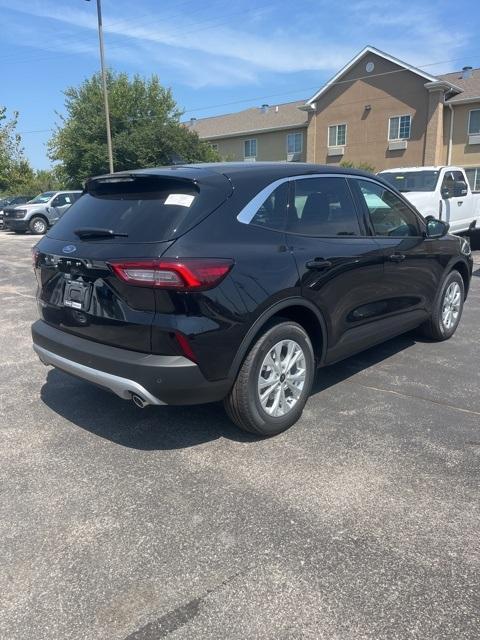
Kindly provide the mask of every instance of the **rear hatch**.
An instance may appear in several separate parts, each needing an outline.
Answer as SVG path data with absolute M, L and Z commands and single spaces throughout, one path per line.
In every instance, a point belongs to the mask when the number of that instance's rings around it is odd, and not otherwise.
M 126 173 L 99 177 L 87 182 L 84 194 L 36 246 L 34 256 L 38 287 L 38 300 L 40 315 L 47 323 L 64 331 L 106 344 L 147 353 L 151 352 L 151 329 L 155 314 L 156 297 L 154 288 L 121 278 L 112 266 L 124 260 L 154 260 L 163 255 L 176 239 L 192 228 L 221 205 L 232 192 L 231 182 L 224 176 L 207 169 L 179 167 L 164 170 Z

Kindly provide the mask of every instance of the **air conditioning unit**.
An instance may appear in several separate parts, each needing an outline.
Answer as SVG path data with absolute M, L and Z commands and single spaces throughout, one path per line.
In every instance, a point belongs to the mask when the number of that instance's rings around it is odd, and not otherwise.
M 327 156 L 343 156 L 345 152 L 345 147 L 343 146 L 331 146 L 333 147 L 328 147 L 327 154 Z
M 470 135 L 469 136 L 468 143 L 469 145 L 473 145 L 480 144 L 480 134 L 472 134 Z
M 300 162 L 301 160 L 301 153 L 297 152 L 293 153 L 288 153 L 287 156 L 287 162 Z
M 403 150 L 407 149 L 408 143 L 407 145 L 407 140 L 392 140 L 394 141 L 389 141 L 388 146 L 388 150 L 393 151 Z

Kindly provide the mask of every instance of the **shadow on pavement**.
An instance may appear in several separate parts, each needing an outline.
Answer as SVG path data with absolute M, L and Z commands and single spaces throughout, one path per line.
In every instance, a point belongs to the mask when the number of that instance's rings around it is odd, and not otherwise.
M 353 356 L 338 363 L 319 370 L 312 392 L 313 395 L 325 390 L 372 366 L 376 365 L 394 355 L 414 345 L 419 342 L 427 342 L 427 340 L 418 336 L 415 332 L 409 332 Z
M 189 406 L 174 406 L 138 408 L 132 403 L 122 400 L 109 392 L 77 379 L 55 369 L 50 369 L 41 391 L 41 398 L 46 405 L 70 422 L 94 434 L 126 447 L 142 450 L 163 450 L 187 448 L 222 437 L 239 442 L 256 442 L 258 438 L 242 432 L 230 422 L 220 403 Z M 414 334 L 406 334 L 339 363 L 321 370 L 313 389 L 312 396 L 385 359 L 415 344 Z
M 47 380 L 41 390 L 41 397 L 44 403 L 54 411 L 72 423 L 94 434 L 126 447 L 144 450 L 165 450 L 187 448 L 223 437 L 240 442 L 254 442 L 257 438 L 241 432 L 229 420 L 220 403 L 188 406 L 170 406 L 138 408 L 133 403 L 121 399 L 107 391 L 96 387 L 52 368 L 48 373 Z

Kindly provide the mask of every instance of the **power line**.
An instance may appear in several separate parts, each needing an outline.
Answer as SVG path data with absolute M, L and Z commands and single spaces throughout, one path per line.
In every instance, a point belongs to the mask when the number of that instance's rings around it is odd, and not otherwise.
M 311 91 L 318 89 L 317 85 L 300 89 L 296 89 L 285 92 L 265 95 L 234 101 L 184 110 L 182 115 L 203 111 L 252 102 L 257 102 L 275 97 L 283 97 L 289 95 Z M 409 69 L 396 69 L 396 70 L 363 76 L 348 80 L 340 80 L 330 84 L 329 88 L 337 85 L 354 82 L 365 78 L 382 77 L 386 75 L 409 71 Z M 22 135 L 37 133 L 53 132 L 55 128 L 18 132 Z M 342 106 L 364 103 L 367 99 L 363 98 L 363 99 L 352 101 L 342 103 Z M 144 120 L 152 120 L 152 116 L 145 116 L 133 119 L 129 119 L 130 122 L 140 122 Z M 418 68 L 420 69 L 424 67 L 436 65 L 454 61 L 455 59 L 450 60 L 425 64 Z M 367 100 L 371 103 L 390 99 L 390 95 L 385 97 L 371 98 Z M 404 98 L 414 95 L 418 92 L 408 92 L 400 97 Z M 217 116 L 208 116 L 212 118 Z

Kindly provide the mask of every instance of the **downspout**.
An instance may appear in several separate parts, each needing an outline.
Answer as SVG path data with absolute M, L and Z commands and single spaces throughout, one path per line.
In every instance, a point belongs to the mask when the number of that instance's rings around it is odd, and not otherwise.
M 448 102 L 448 105 L 450 112 L 449 134 L 447 152 L 447 166 L 451 165 L 452 146 L 453 136 L 454 114 L 453 104 L 449 103 Z

